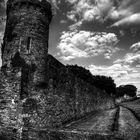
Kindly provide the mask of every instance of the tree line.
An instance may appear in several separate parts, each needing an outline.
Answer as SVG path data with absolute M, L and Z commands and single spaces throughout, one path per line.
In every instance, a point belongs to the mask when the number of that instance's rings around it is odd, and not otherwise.
M 127 95 L 131 97 L 135 97 L 136 96 L 137 88 L 133 85 L 122 85 L 118 87 L 116 87 L 116 85 L 112 77 L 109 77 L 101 75 L 92 75 L 90 71 L 80 66 L 76 65 L 67 65 L 66 68 L 76 76 L 80 78 L 94 86 L 100 89 L 105 91 L 107 93 L 112 96 L 119 97 L 123 97 L 121 96 Z

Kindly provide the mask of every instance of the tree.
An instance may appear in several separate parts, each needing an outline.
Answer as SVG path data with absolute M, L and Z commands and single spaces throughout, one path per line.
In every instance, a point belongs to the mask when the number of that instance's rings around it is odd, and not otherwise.
M 108 94 L 112 95 L 114 94 L 115 96 L 116 92 L 116 83 L 115 85 L 114 81 L 111 77 L 103 76 L 95 75 L 97 76 L 92 75 L 90 71 L 80 66 L 74 65 L 69 65 L 65 66 L 67 67 L 69 71 L 76 75 L 78 77 L 89 83 L 98 88 L 107 92 Z
M 65 66 L 67 67 L 70 72 L 71 72 L 76 76 L 87 82 L 91 81 L 93 75 L 92 75 L 90 71 L 80 66 L 76 65 L 69 65 Z
M 108 94 L 113 95 L 117 94 L 116 93 L 116 84 L 115 84 L 113 79 L 112 78 L 112 77 L 103 76 L 97 75 L 95 76 L 93 76 L 91 83 L 92 81 L 92 85 L 94 85 L 98 88 L 102 90 L 105 90 Z
M 117 96 L 120 97 L 125 95 L 125 94 L 131 97 L 135 97 L 136 96 L 137 88 L 133 85 L 122 85 L 118 87 L 117 88 Z
M 116 88 L 116 97 L 123 97 L 125 94 L 126 93 L 125 90 L 124 86 L 120 86 Z

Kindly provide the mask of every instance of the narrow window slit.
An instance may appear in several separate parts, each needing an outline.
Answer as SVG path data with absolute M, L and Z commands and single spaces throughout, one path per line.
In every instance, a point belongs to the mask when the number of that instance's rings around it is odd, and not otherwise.
M 31 45 L 31 37 L 28 37 L 27 42 L 27 49 L 28 53 L 30 53 Z
M 19 50 L 18 50 L 20 53 L 21 49 L 21 40 L 22 40 L 20 36 L 19 46 Z

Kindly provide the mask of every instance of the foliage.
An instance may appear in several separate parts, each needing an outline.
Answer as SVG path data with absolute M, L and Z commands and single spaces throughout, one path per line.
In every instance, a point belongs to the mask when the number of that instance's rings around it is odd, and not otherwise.
M 116 84 L 115 84 L 113 79 L 111 77 L 96 75 L 98 76 L 93 76 L 92 83 L 94 85 L 99 88 L 99 89 L 104 90 L 109 94 L 111 95 L 115 95 L 116 93 Z
M 125 94 L 131 97 L 135 97 L 136 96 L 137 88 L 133 85 L 122 85 L 118 87 L 117 88 L 116 92 L 117 90 L 117 96 L 120 97 L 125 95 Z
M 125 95 L 125 91 L 123 86 L 120 86 L 116 88 L 116 96 L 119 97 L 123 97 Z
M 90 72 L 90 71 L 80 66 L 76 65 L 69 65 L 65 66 L 67 67 L 70 72 L 71 72 L 76 76 L 82 79 L 83 79 L 83 80 L 88 82 L 92 80 L 92 76 L 93 76 Z
M 67 69 L 76 75 L 76 76 L 91 84 L 100 89 L 105 91 L 109 94 L 111 95 L 116 93 L 116 86 L 113 79 L 111 77 L 96 75 L 97 76 L 92 75 L 90 71 L 80 66 L 74 65 L 68 65 L 65 67 L 69 68 Z

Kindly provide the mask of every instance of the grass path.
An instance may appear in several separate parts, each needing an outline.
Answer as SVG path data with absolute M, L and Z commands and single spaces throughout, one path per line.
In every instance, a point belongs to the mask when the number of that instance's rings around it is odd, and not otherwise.
M 119 137 L 123 138 L 125 140 L 136 140 L 134 139 L 139 140 L 140 138 L 140 137 L 138 137 L 140 134 L 140 122 L 137 118 L 135 114 L 136 113 L 134 113 L 130 110 L 126 108 L 121 106 L 120 109 L 120 116 L 118 120 L 119 126 L 118 132 L 117 132 Z

